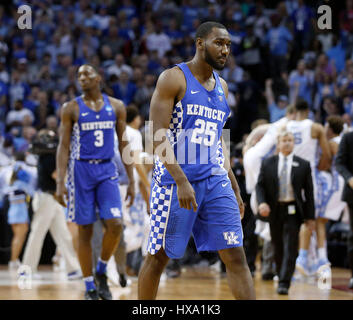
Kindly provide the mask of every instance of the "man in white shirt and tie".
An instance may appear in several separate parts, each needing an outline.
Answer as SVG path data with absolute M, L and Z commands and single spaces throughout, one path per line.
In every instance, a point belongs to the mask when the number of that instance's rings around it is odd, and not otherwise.
M 315 211 L 313 193 L 313 188 L 310 163 L 302 158 L 293 155 L 294 141 L 294 137 L 292 133 L 286 131 L 279 133 L 278 142 L 278 146 L 279 154 L 266 159 L 262 163 L 258 180 L 256 187 L 256 194 L 259 205 L 259 215 L 269 218 L 271 236 L 275 250 L 275 259 L 277 272 L 279 279 L 277 294 L 288 294 L 291 279 L 295 269 L 295 263 L 298 253 L 298 238 L 300 227 L 303 222 L 307 225 L 309 229 L 314 230 L 315 226 Z

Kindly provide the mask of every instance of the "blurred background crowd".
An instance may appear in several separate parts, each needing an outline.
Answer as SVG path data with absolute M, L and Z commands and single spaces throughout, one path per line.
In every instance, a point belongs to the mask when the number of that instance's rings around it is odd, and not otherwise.
M 191 59 L 195 52 L 194 37 L 197 27 L 203 22 L 209 20 L 221 22 L 227 27 L 232 39 L 231 53 L 225 69 L 219 72 L 229 85 L 229 104 L 233 112 L 227 124 L 231 131 L 232 151 L 233 159 L 241 158 L 240 146 L 256 123 L 276 122 L 285 115 L 286 107 L 299 97 L 307 101 L 310 107 L 310 118 L 325 125 L 325 119 L 331 115 L 340 115 L 349 128 L 353 122 L 353 0 L 340 1 L 335 9 L 332 30 L 320 30 L 317 25 L 317 7 L 327 2 L 297 0 L 275 1 L 247 0 L 242 1 L 226 0 L 144 0 L 140 1 L 86 0 L 37 0 L 27 1 L 15 0 L 9 5 L 0 5 L 0 168 L 11 165 L 17 153 L 27 153 L 26 161 L 29 166 L 36 166 L 36 157 L 27 152 L 32 139 L 40 129 L 47 128 L 57 131 L 61 106 L 81 93 L 76 77 L 78 67 L 87 62 L 97 67 L 104 80 L 103 90 L 109 95 L 121 99 L 126 106 L 136 105 L 143 120 L 149 118 L 149 103 L 158 77 L 161 72 L 177 63 Z M 17 24 L 17 7 L 27 3 L 32 9 L 32 29 L 18 29 Z M 238 161 L 233 161 L 234 168 L 240 180 L 243 173 Z
M 7 143 L 13 143 L 16 150 L 26 151 L 27 141 L 40 129 L 48 125 L 56 128 L 60 105 L 81 93 L 76 78 L 77 67 L 84 63 L 90 63 L 98 67 L 104 80 L 104 90 L 110 95 L 123 100 L 126 106 L 133 104 L 138 107 L 142 116 L 148 120 L 149 103 L 157 77 L 163 70 L 192 57 L 195 52 L 194 35 L 199 24 L 207 20 L 219 21 L 227 27 L 232 39 L 231 55 L 225 69 L 220 72 L 230 88 L 229 103 L 233 112 L 229 124 L 234 142 L 242 141 L 244 135 L 250 132 L 252 123 L 259 118 L 274 122 L 284 115 L 286 105 L 300 96 L 310 104 L 313 119 L 323 123 L 328 114 L 341 114 L 348 125 L 352 124 L 353 114 L 352 100 L 353 94 L 353 35 L 353 2 L 349 0 L 342 4 L 338 28 L 320 30 L 317 25 L 317 8 L 321 1 L 310 1 L 310 5 L 301 0 L 290 0 L 279 2 L 247 0 L 240 3 L 233 1 L 207 1 L 203 0 L 109 1 L 32 0 L 28 2 L 32 9 L 32 29 L 18 29 L 17 24 L 17 7 L 26 2 L 14 0 L 12 6 L 0 7 L 0 133 Z M 273 93 L 273 99 L 268 98 L 268 92 Z

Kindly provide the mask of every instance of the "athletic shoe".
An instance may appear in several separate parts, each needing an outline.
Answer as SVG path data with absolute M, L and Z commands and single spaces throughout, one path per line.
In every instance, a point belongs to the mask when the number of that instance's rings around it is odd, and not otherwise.
M 86 291 L 84 295 L 85 300 L 99 300 L 99 296 L 97 290 L 88 290 L 90 291 Z
M 100 298 L 104 300 L 112 300 L 112 295 L 109 289 L 109 287 L 107 283 L 107 276 L 104 272 L 104 274 L 97 274 L 96 272 L 95 277 L 97 284 L 97 290 Z
M 301 274 L 305 276 L 309 276 L 311 273 L 308 267 L 307 258 L 304 258 L 300 256 L 299 255 L 296 261 L 296 268 Z
M 40 274 L 36 272 L 32 274 L 33 273 L 19 272 L 18 275 L 18 277 L 34 280 L 43 280 L 43 276 Z
M 167 277 L 170 278 L 177 278 L 181 275 L 181 271 L 178 269 L 167 269 L 166 272 Z
M 166 274 L 168 278 L 176 278 L 180 276 L 181 274 L 181 268 L 179 260 L 171 260 L 169 264 L 167 265 L 166 270 Z
M 331 265 L 331 263 L 326 259 L 320 259 L 317 264 L 315 270 L 316 268 L 316 273 L 320 273 L 321 272 L 328 267 L 332 266 Z
M 82 273 L 78 270 L 71 272 L 67 274 L 68 280 L 77 280 L 82 279 Z

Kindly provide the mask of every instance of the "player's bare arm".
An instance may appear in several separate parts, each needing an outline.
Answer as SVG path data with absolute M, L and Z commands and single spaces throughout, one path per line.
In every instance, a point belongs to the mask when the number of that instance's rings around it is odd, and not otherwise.
M 275 102 L 274 95 L 272 89 L 273 80 L 269 78 L 270 79 L 266 79 L 265 84 L 265 95 L 267 102 L 267 106 L 269 106 Z
M 126 163 L 123 158 L 123 150 L 128 150 L 129 154 L 130 147 L 129 142 L 123 136 L 126 130 L 126 110 L 124 105 L 122 101 L 111 97 L 109 97 L 110 102 L 112 106 L 115 110 L 116 116 L 116 128 L 119 144 L 119 151 L 120 153 L 129 178 L 129 184 L 127 189 L 126 200 L 130 198 L 128 206 L 130 206 L 133 204 L 135 196 L 135 189 L 134 185 L 135 185 L 133 174 L 133 163 Z
M 265 124 L 261 125 L 252 130 L 248 136 L 245 141 L 245 144 L 243 148 L 243 155 L 251 148 L 255 146 L 263 137 L 266 133 L 268 129 L 269 129 L 271 125 L 269 124 Z
M 329 170 L 331 166 L 332 157 L 331 153 L 330 146 L 326 137 L 325 131 L 323 126 L 322 125 L 318 123 L 314 123 L 312 126 L 311 134 L 312 138 L 317 139 L 318 139 L 322 152 L 318 167 L 319 170 Z
M 185 93 L 186 87 L 185 79 L 182 72 L 179 68 L 175 67 L 174 68 L 164 71 L 160 76 L 157 82 L 155 90 L 151 99 L 150 110 L 150 121 L 152 121 L 153 127 L 153 145 L 154 153 L 159 157 L 170 174 L 175 180 L 177 187 L 177 193 L 180 207 L 182 208 L 191 209 L 191 205 L 196 212 L 197 206 L 194 190 L 180 166 L 177 162 L 171 146 L 167 140 L 166 134 L 169 127 L 171 117 L 174 105 L 178 101 L 180 101 Z M 163 143 L 163 151 L 159 146 Z
M 56 182 L 57 182 L 55 199 L 62 205 L 66 206 L 64 196 L 67 196 L 67 191 L 65 185 L 65 179 L 69 157 L 71 136 L 72 132 L 73 123 L 77 121 L 78 117 L 78 104 L 73 100 L 64 104 L 61 109 L 61 122 L 59 130 L 59 143 L 57 151 L 56 160 Z
M 239 207 L 241 218 L 243 218 L 244 214 L 244 204 L 240 194 L 240 189 L 238 185 L 237 181 L 231 167 L 229 160 L 227 147 L 222 136 L 221 138 L 223 153 L 225 161 L 224 166 L 228 173 L 228 176 L 231 182 L 232 186 L 232 188 L 234 191 Z M 221 78 L 220 79 L 226 98 L 228 98 L 228 87 L 226 82 Z

